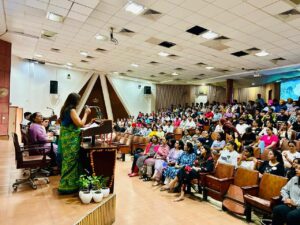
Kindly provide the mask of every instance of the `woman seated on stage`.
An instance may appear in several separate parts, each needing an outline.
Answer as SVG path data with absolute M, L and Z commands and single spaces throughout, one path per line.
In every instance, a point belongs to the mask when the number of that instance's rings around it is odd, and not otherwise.
M 53 140 L 53 133 L 49 132 L 47 135 L 46 130 L 44 125 L 43 127 L 43 117 L 41 113 L 40 112 L 36 112 L 31 115 L 31 122 L 29 129 L 30 144 L 41 144 L 45 147 L 47 147 L 46 151 L 45 152 L 54 160 L 57 154 L 57 145 L 53 143 L 51 143 Z
M 254 156 L 253 153 L 253 148 L 250 146 L 246 146 L 243 151 L 241 155 L 239 156 L 238 161 L 238 167 L 244 168 L 252 170 L 256 170 L 257 160 Z
M 158 138 L 157 136 L 152 136 L 150 143 L 148 143 L 144 151 L 138 151 L 138 149 L 134 155 L 134 157 L 131 169 L 131 173 L 128 174 L 129 177 L 133 177 L 138 176 L 138 172 L 140 171 L 144 164 L 144 161 L 148 158 L 150 158 L 154 156 L 157 151 L 159 147 Z
M 189 142 L 187 142 L 184 146 L 184 151 L 181 155 L 177 160 L 175 165 L 173 166 L 168 166 L 164 172 L 165 179 L 170 180 L 174 180 L 177 175 L 178 171 L 183 167 L 188 166 L 192 167 L 193 164 L 196 158 L 196 154 L 194 152 L 193 145 Z M 162 190 L 166 190 L 170 188 L 169 184 L 167 183 L 162 189 Z
M 260 176 L 261 178 L 263 173 L 268 173 L 280 176 L 285 176 L 284 165 L 281 153 L 277 150 L 272 149 L 272 150 L 269 151 L 268 156 L 268 160 L 264 161 L 262 165 L 260 166 L 258 170 L 260 172 Z
M 282 200 L 283 204 L 276 206 L 273 208 L 273 212 L 272 225 L 285 225 L 283 224 L 292 225 L 299 225 L 300 217 L 300 163 L 295 166 L 296 175 L 282 188 L 281 192 Z

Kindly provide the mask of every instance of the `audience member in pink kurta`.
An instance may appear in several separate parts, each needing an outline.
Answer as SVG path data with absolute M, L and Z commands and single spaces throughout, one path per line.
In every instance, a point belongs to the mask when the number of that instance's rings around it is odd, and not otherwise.
M 152 170 L 153 167 L 157 160 L 158 161 L 161 163 L 165 161 L 169 153 L 169 147 L 167 144 L 166 138 L 164 136 L 161 140 L 161 144 L 158 149 L 158 150 L 153 158 L 149 158 L 145 160 L 144 164 L 147 166 L 147 170 L 146 174 L 147 176 L 144 180 L 144 181 L 148 181 L 151 180 Z M 155 172 L 154 175 L 155 177 Z

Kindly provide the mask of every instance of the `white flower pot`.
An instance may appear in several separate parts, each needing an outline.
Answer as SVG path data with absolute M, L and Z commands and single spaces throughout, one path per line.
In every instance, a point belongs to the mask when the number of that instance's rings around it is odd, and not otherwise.
M 103 197 L 103 193 L 99 190 L 100 191 L 94 191 L 93 195 L 92 199 L 93 197 L 94 202 L 96 202 L 97 203 L 102 201 Z
M 101 188 L 101 192 L 103 193 L 103 197 L 107 197 L 109 195 L 110 191 L 111 190 L 107 187 L 108 188 Z
M 79 196 L 83 204 L 89 204 L 91 202 L 93 195 L 90 191 L 80 191 L 79 194 Z

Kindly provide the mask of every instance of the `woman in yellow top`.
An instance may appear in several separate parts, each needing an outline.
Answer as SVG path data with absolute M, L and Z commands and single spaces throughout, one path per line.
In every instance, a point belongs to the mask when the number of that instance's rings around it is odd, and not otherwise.
M 148 135 L 148 137 L 157 136 L 157 127 L 155 126 L 153 126 L 152 130 Z

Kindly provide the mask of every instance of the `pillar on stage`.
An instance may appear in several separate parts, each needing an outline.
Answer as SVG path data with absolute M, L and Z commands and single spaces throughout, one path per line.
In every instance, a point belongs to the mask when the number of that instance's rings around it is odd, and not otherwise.
M 233 80 L 231 79 L 227 79 L 226 82 L 226 102 L 228 103 L 232 103 L 233 99 Z

